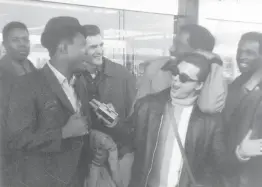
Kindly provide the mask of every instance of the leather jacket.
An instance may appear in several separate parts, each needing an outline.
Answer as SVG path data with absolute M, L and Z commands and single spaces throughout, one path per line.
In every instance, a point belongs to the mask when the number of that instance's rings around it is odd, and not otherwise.
M 218 184 L 225 161 L 225 147 L 223 141 L 222 123 L 220 114 L 205 114 L 200 111 L 197 106 L 195 106 L 191 115 L 187 132 L 185 146 L 185 151 L 194 176 L 199 184 L 209 183 L 213 186 L 217 186 L 221 187 L 224 185 Z M 170 98 L 169 94 L 171 89 L 167 89 L 157 94 L 150 95 L 138 100 L 135 106 L 135 110 L 133 116 L 133 123 L 136 124 L 136 134 L 134 139 L 135 155 L 132 172 L 132 175 L 129 187 L 148 187 L 148 181 L 154 158 L 154 151 L 158 143 L 158 137 L 160 129 L 161 118 L 163 114 L 165 105 Z M 179 187 L 187 187 L 190 185 L 190 181 L 187 175 L 185 168 L 183 167 L 179 183 Z M 159 186 L 158 184 L 153 186 Z

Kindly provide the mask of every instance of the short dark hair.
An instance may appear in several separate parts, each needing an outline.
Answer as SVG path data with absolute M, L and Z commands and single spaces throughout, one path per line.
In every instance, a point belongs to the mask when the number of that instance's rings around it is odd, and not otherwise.
M 22 22 L 14 21 L 13 22 L 9 22 L 9 23 L 5 25 L 2 31 L 3 42 L 4 40 L 5 42 L 8 37 L 11 31 L 15 29 L 23 29 L 27 31 L 29 33 L 27 26 L 23 23 Z
M 182 55 L 177 60 L 178 66 L 178 64 L 184 61 L 193 65 L 194 65 L 200 69 L 200 70 L 197 76 L 199 81 L 201 82 L 205 82 L 206 79 L 210 72 L 211 67 L 210 62 L 206 57 L 200 54 L 196 53 L 186 53 Z
M 101 33 L 101 32 L 100 28 L 96 25 L 83 25 L 83 26 L 85 30 L 85 35 L 86 37 L 90 36 L 94 36 L 102 34 Z
M 180 31 L 183 32 L 188 32 L 189 34 L 189 44 L 192 48 L 196 50 L 199 49 L 207 51 L 213 51 L 215 44 L 215 39 L 211 32 L 209 31 L 205 28 L 199 25 L 193 24 L 189 24 L 181 27 Z
M 42 35 L 42 45 L 48 50 L 50 57 L 54 56 L 54 55 L 56 52 L 58 46 L 62 41 L 66 41 L 73 42 L 74 37 L 79 33 L 84 35 L 85 36 L 84 30 L 82 27 L 66 26 L 67 27 L 60 28 L 60 29 L 53 32 L 44 32 Z
M 238 44 L 238 46 L 239 46 L 241 42 L 246 41 L 254 41 L 259 43 L 259 53 L 262 54 L 262 33 L 256 32 L 248 32 L 242 35 Z

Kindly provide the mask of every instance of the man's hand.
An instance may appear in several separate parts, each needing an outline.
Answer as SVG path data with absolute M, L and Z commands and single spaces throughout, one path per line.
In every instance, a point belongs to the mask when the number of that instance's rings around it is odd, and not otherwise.
M 98 149 L 93 149 L 93 158 L 92 163 L 98 166 L 100 166 L 104 165 L 105 161 L 106 162 L 108 158 L 108 151 L 106 149 L 100 148 L 96 148 Z
M 252 157 L 261 156 L 262 154 L 262 139 L 256 139 L 254 140 L 250 139 L 252 134 L 252 130 L 249 130 L 249 131 L 246 136 L 243 140 L 239 147 L 238 152 L 239 156 L 243 158 L 248 158 Z
M 86 117 L 82 116 L 78 113 L 74 113 L 69 119 L 67 123 L 63 128 L 62 130 L 62 134 L 63 138 L 76 137 L 86 135 L 88 132 L 88 126 Z
M 96 112 L 97 117 L 102 120 L 104 121 L 102 122 L 105 122 L 107 127 L 114 127 L 118 122 L 118 120 L 116 120 L 112 123 L 111 123 L 106 120 L 105 120 L 103 116 Z M 116 112 L 116 111 L 112 103 L 108 103 L 107 106 L 110 111 Z

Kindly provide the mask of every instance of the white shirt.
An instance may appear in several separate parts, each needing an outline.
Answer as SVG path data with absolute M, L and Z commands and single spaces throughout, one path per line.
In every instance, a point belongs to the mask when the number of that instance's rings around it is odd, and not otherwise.
M 80 112 L 81 104 L 81 103 L 77 98 L 77 96 L 73 87 L 73 85 L 75 80 L 75 76 L 74 75 L 69 83 L 67 79 L 63 74 L 62 74 L 52 65 L 49 62 L 47 63 L 50 68 L 53 72 L 56 77 L 61 85 L 63 90 L 65 93 L 73 108 L 76 113 Z
M 163 156 L 163 161 L 161 165 L 160 180 L 160 186 L 158 187 L 174 187 L 178 185 L 181 173 L 181 171 L 183 164 L 183 160 L 175 135 L 173 127 L 173 124 L 169 124 L 169 126 L 167 138 L 165 145 Z M 189 106 L 182 109 L 181 115 L 179 120 L 177 123 L 178 128 L 178 132 L 183 145 L 184 147 L 190 117 L 192 113 L 193 106 Z

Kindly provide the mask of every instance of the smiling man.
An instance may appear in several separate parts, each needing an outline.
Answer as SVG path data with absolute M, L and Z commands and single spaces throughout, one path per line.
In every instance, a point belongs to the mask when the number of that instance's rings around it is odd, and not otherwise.
M 220 114 L 208 114 L 201 112 L 196 102 L 200 92 L 207 77 L 210 72 L 210 65 L 207 59 L 199 54 L 187 53 L 178 59 L 178 65 L 174 64 L 168 68 L 172 75 L 171 87 L 157 94 L 147 96 L 141 99 L 136 103 L 133 115 L 134 125 L 136 125 L 136 135 L 134 139 L 135 154 L 131 182 L 129 187 L 188 187 L 194 182 L 190 180 L 187 170 L 184 164 L 184 160 L 179 148 L 175 131 L 178 131 L 182 143 L 191 169 L 194 177 L 197 183 L 202 185 L 223 187 L 219 179 L 223 166 L 225 149 L 223 142 Z
M 111 108 L 117 112 L 119 117 L 119 123 L 115 126 L 113 128 L 109 128 L 107 123 L 100 118 L 95 111 L 91 111 L 92 127 L 93 128 L 103 132 L 112 137 L 112 138 L 116 143 L 118 148 L 119 154 L 120 159 L 124 162 L 124 175 L 127 179 L 124 181 L 128 181 L 130 171 L 132 163 L 133 156 L 130 152 L 131 150 L 129 146 L 128 146 L 132 141 L 127 137 L 125 132 L 126 126 L 124 122 L 129 115 L 136 93 L 136 84 L 135 77 L 123 66 L 119 64 L 113 62 L 107 58 L 104 57 L 103 48 L 103 39 L 99 28 L 95 25 L 85 25 L 86 37 L 86 46 L 88 58 L 86 62 L 87 72 L 86 70 L 83 74 L 86 84 L 86 88 L 88 92 L 90 100 L 95 99 L 105 104 L 109 104 Z
M 86 63 L 87 71 L 83 73 L 86 81 L 86 87 L 90 96 L 89 99 L 96 99 L 101 102 L 106 104 L 110 104 L 113 109 L 118 113 L 121 121 L 125 119 L 129 115 L 136 92 L 135 84 L 135 77 L 123 66 L 113 62 L 103 56 L 103 46 L 104 42 L 99 28 L 95 25 L 85 25 L 86 37 L 86 44 L 88 59 Z M 97 118 L 97 115 L 95 113 L 92 115 L 93 127 L 103 131 L 112 136 L 115 141 L 120 141 L 117 130 L 123 124 L 118 123 L 117 127 L 113 128 L 106 128 L 107 124 L 101 120 Z
M 261 177 L 262 167 L 261 163 L 262 148 L 261 144 L 262 132 L 261 124 L 262 108 L 262 104 L 261 100 L 262 96 L 262 87 L 261 83 L 262 77 L 262 33 L 256 32 L 249 32 L 244 34 L 243 34 L 239 42 L 238 46 L 236 59 L 241 75 L 235 79 L 229 87 L 229 90 L 224 111 L 224 122 L 228 148 L 228 152 L 230 156 L 232 165 L 229 168 L 230 179 L 231 184 L 228 186 L 260 187 L 262 182 Z

